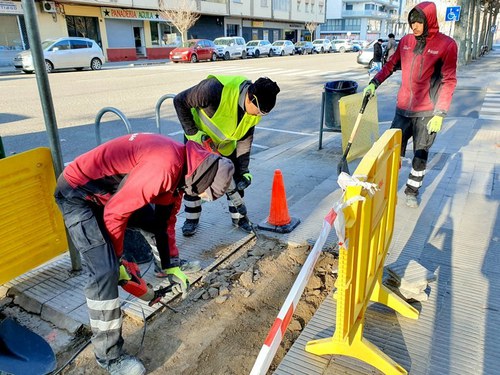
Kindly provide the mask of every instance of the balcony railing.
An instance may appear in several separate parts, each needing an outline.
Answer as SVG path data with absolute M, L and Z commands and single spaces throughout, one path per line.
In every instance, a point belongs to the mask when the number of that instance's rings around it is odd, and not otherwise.
M 386 19 L 390 18 L 390 14 L 386 12 L 383 12 L 375 10 L 354 11 L 350 10 L 343 10 L 341 14 L 343 18 L 354 18 L 352 17 L 361 18 L 371 18 Z

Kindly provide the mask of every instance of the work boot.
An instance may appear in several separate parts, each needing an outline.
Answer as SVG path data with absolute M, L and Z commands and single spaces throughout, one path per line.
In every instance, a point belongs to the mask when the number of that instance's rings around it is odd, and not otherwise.
M 187 219 L 186 219 L 182 227 L 182 229 L 183 235 L 188 237 L 194 235 L 196 232 L 199 224 L 199 220 Z
M 233 224 L 234 226 L 239 228 L 242 230 L 247 233 L 253 233 L 253 229 L 247 217 L 245 216 L 238 219 L 232 219 Z
M 406 205 L 411 208 L 418 208 L 418 201 L 416 196 L 414 195 L 406 195 Z
M 121 356 L 113 360 L 105 362 L 97 359 L 97 363 L 103 368 L 108 371 L 109 375 L 142 375 L 146 374 L 146 370 L 144 366 L 141 361 L 137 358 L 127 354 L 122 354 Z

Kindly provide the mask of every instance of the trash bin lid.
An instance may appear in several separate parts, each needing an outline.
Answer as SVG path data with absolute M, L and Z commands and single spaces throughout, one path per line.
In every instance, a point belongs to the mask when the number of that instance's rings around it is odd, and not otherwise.
M 333 81 L 325 83 L 324 87 L 326 92 L 348 93 L 355 93 L 358 87 L 358 83 L 356 81 L 346 80 L 340 80 L 338 81 Z

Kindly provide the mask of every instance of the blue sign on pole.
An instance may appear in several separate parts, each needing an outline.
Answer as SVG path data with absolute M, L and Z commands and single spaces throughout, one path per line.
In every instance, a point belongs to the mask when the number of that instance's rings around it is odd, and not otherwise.
M 460 18 L 461 6 L 453 6 L 451 7 L 447 7 L 446 10 L 445 21 L 459 21 Z

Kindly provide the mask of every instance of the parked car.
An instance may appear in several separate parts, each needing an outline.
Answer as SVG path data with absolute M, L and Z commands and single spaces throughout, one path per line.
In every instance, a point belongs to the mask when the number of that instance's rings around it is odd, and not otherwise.
M 311 43 L 313 43 L 314 49 L 316 53 L 324 53 L 328 52 L 328 53 L 332 51 L 332 45 L 330 40 L 328 39 L 316 39 Z
M 350 40 L 346 39 L 334 39 L 336 40 L 332 40 L 332 51 L 342 53 L 352 51 L 352 44 Z
M 369 42 L 365 40 L 352 40 L 352 51 L 354 52 L 358 52 L 362 49 L 368 46 Z
M 314 52 L 314 47 L 311 41 L 300 41 L 295 43 L 295 53 L 298 54 L 313 54 Z
M 253 40 L 248 42 L 247 42 L 246 46 L 247 56 L 252 56 L 257 58 L 258 57 L 262 55 L 267 55 L 271 58 L 274 54 L 274 52 L 272 48 L 272 44 L 267 40 Z
M 47 39 L 42 42 L 42 46 L 45 62 L 46 71 L 49 73 L 56 69 L 64 69 L 73 68 L 77 70 L 82 70 L 85 68 L 89 68 L 93 70 L 100 70 L 105 59 L 102 50 L 95 41 L 87 38 L 73 37 L 64 37 L 56 39 Z M 34 66 L 30 49 L 16 55 L 14 59 L 14 65 L 16 69 L 24 71 L 26 73 L 34 73 Z
M 279 55 L 283 56 L 288 55 L 294 55 L 295 53 L 295 47 L 293 43 L 289 40 L 277 40 L 272 43 L 273 52 L 275 55 Z
M 363 65 L 367 66 L 368 68 L 372 68 L 373 66 L 373 58 L 374 52 L 373 45 L 378 41 L 374 40 L 365 48 L 361 49 L 358 53 L 357 59 L 357 63 Z M 384 53 L 387 45 L 388 40 L 383 38 L 382 49 Z M 396 39 L 396 49 L 399 42 L 399 39 Z
M 185 42 L 179 47 L 172 50 L 169 55 L 171 61 L 175 63 L 180 62 L 188 62 L 195 63 L 202 60 L 217 61 L 217 55 L 215 43 L 210 40 L 204 39 L 190 39 Z
M 217 56 L 226 60 L 237 58 L 246 58 L 246 43 L 244 38 L 240 37 L 220 37 L 213 40 L 216 47 Z

